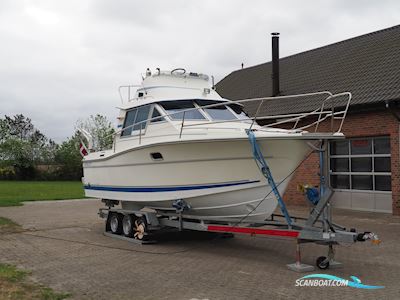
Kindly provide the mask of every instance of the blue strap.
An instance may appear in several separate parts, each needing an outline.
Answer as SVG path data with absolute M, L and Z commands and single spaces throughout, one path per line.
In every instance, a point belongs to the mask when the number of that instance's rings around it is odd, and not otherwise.
M 289 226 L 291 225 L 292 221 L 290 217 L 285 204 L 278 190 L 269 167 L 267 164 L 254 134 L 252 130 L 246 130 L 250 143 L 252 148 L 253 156 L 260 170 L 268 182 L 271 187 L 274 194 L 279 204 L 281 210 Z

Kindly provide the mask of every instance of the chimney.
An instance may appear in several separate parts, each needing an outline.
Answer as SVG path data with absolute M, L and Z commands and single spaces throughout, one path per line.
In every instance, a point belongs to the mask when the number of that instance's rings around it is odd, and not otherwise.
M 272 34 L 271 32 L 272 40 L 272 96 L 278 96 L 280 92 L 279 83 L 279 33 L 277 32 L 273 32 Z

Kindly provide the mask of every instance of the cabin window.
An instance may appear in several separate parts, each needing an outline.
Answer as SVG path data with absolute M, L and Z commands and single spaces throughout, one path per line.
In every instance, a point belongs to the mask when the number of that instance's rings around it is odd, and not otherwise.
M 208 108 L 203 108 L 204 111 L 210 116 L 212 120 L 233 120 L 238 118 L 233 114 L 231 110 L 230 110 L 224 105 L 218 105 L 220 106 L 216 106 Z M 222 104 L 221 102 L 214 101 L 200 100 L 196 100 L 196 103 L 200 106 L 206 106 L 219 103 Z
M 160 104 L 170 116 L 169 117 L 173 120 L 182 120 L 184 113 L 181 111 L 185 110 L 192 109 L 194 110 L 186 111 L 185 114 L 185 120 L 201 120 L 206 118 L 199 112 L 201 111 L 194 109 L 196 108 L 192 100 L 180 100 L 178 101 L 167 101 L 160 103 Z
M 126 113 L 126 115 L 123 127 L 124 128 L 122 131 L 121 136 L 127 136 L 131 135 L 133 128 L 134 127 L 125 128 L 132 125 L 133 125 L 136 117 L 137 111 L 137 109 L 132 109 Z
M 158 111 L 157 107 L 154 106 L 153 111 L 151 118 L 151 119 L 156 118 L 158 119 L 151 120 L 151 124 L 152 123 L 162 122 L 166 120 L 165 119 L 164 117 L 161 117 L 162 116 L 160 112 Z M 156 117 L 160 117 L 161 118 L 158 118 Z
M 146 105 L 141 107 L 130 110 L 126 113 L 125 121 L 123 127 L 124 128 L 121 133 L 121 136 L 128 136 L 133 134 L 131 133 L 136 133 L 140 131 L 141 128 L 143 134 L 143 131 L 146 127 L 147 122 L 139 123 L 141 122 L 147 120 L 149 115 L 150 109 L 150 105 Z M 128 127 L 130 128 L 125 128 Z
M 138 112 L 134 123 L 136 124 L 138 124 L 133 127 L 134 132 L 135 130 L 139 130 L 141 129 L 143 134 L 143 131 L 146 127 L 146 123 L 148 122 L 142 122 L 145 121 L 149 118 L 150 106 L 151 105 L 146 105 L 141 107 L 138 110 Z
M 249 117 L 243 109 L 243 107 L 241 105 L 237 104 L 228 104 L 229 108 L 233 110 L 239 119 L 249 119 Z

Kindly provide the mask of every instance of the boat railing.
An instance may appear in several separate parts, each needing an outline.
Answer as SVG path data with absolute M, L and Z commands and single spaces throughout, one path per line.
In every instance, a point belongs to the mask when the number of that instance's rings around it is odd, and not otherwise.
M 285 129 L 289 129 L 296 131 L 301 131 L 314 126 L 314 132 L 317 132 L 321 123 L 329 119 L 331 120 L 331 133 L 340 133 L 342 129 L 344 121 L 346 117 L 352 96 L 350 92 L 346 92 L 334 94 L 328 91 L 294 95 L 245 99 L 221 102 L 178 111 L 147 119 L 133 124 L 123 128 L 113 133 L 114 139 L 114 150 L 115 152 L 116 137 L 124 131 L 139 125 L 139 133 L 136 135 L 141 145 L 143 132 L 142 125 L 152 121 L 161 120 L 167 117 L 171 117 L 175 115 L 182 114 L 181 124 L 177 127 L 179 138 L 182 138 L 184 128 L 193 127 L 191 128 L 199 127 L 202 129 L 211 129 L 216 127 L 207 127 L 207 125 L 235 122 L 243 122 L 249 125 L 248 131 L 252 129 L 254 125 L 261 121 L 270 122 L 261 128 L 275 128 L 279 125 L 284 125 Z M 221 106 L 230 105 L 236 105 L 246 103 L 256 102 L 260 102 L 257 107 L 254 117 L 246 117 L 238 119 L 209 121 L 207 122 L 187 123 L 186 116 L 188 112 Z M 262 107 L 271 100 L 288 100 L 298 98 L 311 97 L 314 96 L 324 96 L 319 107 L 309 112 L 303 113 L 295 113 L 275 115 L 261 115 Z M 344 98 L 340 105 L 335 105 L 335 100 L 339 98 Z M 335 120 L 340 122 L 335 131 Z M 290 129 L 287 124 L 293 124 Z
M 178 113 L 187 112 L 191 110 L 209 108 L 225 105 L 234 104 L 239 104 L 259 101 L 254 117 L 229 120 L 219 120 L 208 122 L 205 124 L 213 124 L 235 122 L 241 121 L 244 122 L 251 122 L 250 129 L 259 121 L 274 121 L 263 126 L 264 128 L 293 123 L 292 130 L 304 130 L 313 126 L 314 126 L 314 132 L 317 132 L 321 123 L 330 118 L 331 122 L 331 133 L 340 133 L 342 129 L 344 121 L 346 117 L 352 96 L 350 92 L 346 92 L 334 94 L 328 91 L 295 95 L 294 95 L 246 99 L 231 101 L 203 106 L 198 108 L 181 111 Z M 282 100 L 314 96 L 318 96 L 319 95 L 324 95 L 326 96 L 322 101 L 319 107 L 309 112 L 274 115 L 268 115 L 260 116 L 260 112 L 264 104 L 266 104 L 268 100 Z M 205 123 L 195 123 L 185 124 L 185 119 L 183 115 L 180 133 L 182 137 L 182 127 L 188 127 L 203 126 L 200 128 L 204 128 Z M 345 98 L 340 106 L 335 106 L 335 98 Z M 339 124 L 336 131 L 334 121 L 339 120 Z M 314 122 L 311 117 L 318 117 Z M 311 118 L 309 123 L 304 122 Z
M 120 87 L 119 85 L 118 91 L 122 105 L 123 104 L 126 102 L 129 102 L 133 100 L 137 100 L 142 99 L 149 97 L 153 97 L 147 95 L 146 88 L 142 85 L 121 85 Z M 132 95 L 135 95 L 137 91 L 138 87 L 139 88 L 143 89 L 144 93 L 143 97 L 137 98 L 139 97 L 132 97 Z M 125 98 L 123 95 L 123 91 L 125 91 L 124 96 L 125 94 Z

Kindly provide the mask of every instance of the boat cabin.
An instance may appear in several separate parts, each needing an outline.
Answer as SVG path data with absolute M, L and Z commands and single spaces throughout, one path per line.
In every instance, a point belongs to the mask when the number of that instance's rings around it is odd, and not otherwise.
M 136 91 L 133 98 L 129 99 L 120 109 L 119 124 L 118 124 L 120 140 L 132 137 L 143 136 L 148 136 L 156 134 L 152 131 L 148 132 L 149 127 L 157 130 L 157 136 L 172 130 L 178 135 L 182 124 L 205 124 L 216 123 L 226 121 L 233 122 L 237 119 L 239 124 L 248 117 L 245 113 L 241 104 L 233 103 L 230 101 L 222 98 L 214 91 L 207 75 L 192 73 L 187 74 L 183 69 L 176 69 L 179 71 L 164 72 L 160 71 L 152 76 L 148 70 L 141 86 Z
M 191 121 L 206 122 L 238 120 L 248 118 L 240 105 L 234 104 L 229 104 L 223 105 L 221 101 L 217 101 L 198 99 L 193 100 L 181 100 L 165 101 L 158 103 L 148 104 L 130 109 L 125 111 L 125 116 L 123 122 L 119 127 L 121 128 L 121 137 L 137 134 L 140 130 L 143 133 L 148 125 L 164 122 L 179 122 L 180 125 L 182 121 L 189 122 Z

